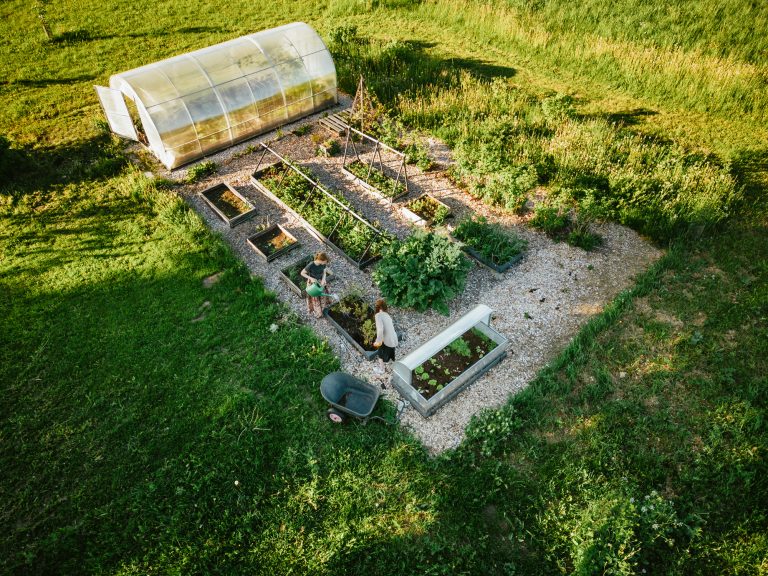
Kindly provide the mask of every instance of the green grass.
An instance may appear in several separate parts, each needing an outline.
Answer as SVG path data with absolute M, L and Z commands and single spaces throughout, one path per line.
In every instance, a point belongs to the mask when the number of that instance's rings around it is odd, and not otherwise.
M 628 574 L 758 574 L 766 572 L 768 540 L 765 401 L 768 369 L 768 235 L 765 224 L 766 157 L 765 94 L 755 83 L 766 70 L 758 57 L 766 39 L 762 5 L 736 2 L 714 26 L 712 2 L 661 11 L 656 3 L 590 3 L 601 29 L 585 28 L 574 7 L 561 2 L 469 6 L 452 1 L 282 2 L 253 9 L 244 3 L 134 3 L 131 9 L 81 0 L 48 2 L 48 17 L 56 42 L 47 43 L 31 5 L 17 0 L 0 5 L 0 31 L 6 49 L 0 59 L 0 133 L 11 139 L 10 151 L 0 141 L 0 496 L 0 573 L 225 574 Z M 594 320 L 510 405 L 476 418 L 461 449 L 432 460 L 404 430 L 378 423 L 337 428 L 325 420 L 317 383 L 339 364 L 327 346 L 295 319 L 164 184 L 152 185 L 127 165 L 118 145 L 106 135 L 91 83 L 106 83 L 109 74 L 291 20 L 305 20 L 329 37 L 338 24 L 354 24 L 373 43 L 359 48 L 361 61 L 338 59 L 341 84 L 353 86 L 360 68 L 383 101 L 407 120 L 457 144 L 477 140 L 486 146 L 485 162 L 499 152 L 513 159 L 505 174 L 521 188 L 519 165 L 539 165 L 539 184 L 567 198 L 579 173 L 608 179 L 606 199 L 619 198 L 617 184 L 652 179 L 665 194 L 677 191 L 680 202 L 658 205 L 633 224 L 639 228 L 660 213 L 692 221 L 727 207 L 724 217 L 686 241 L 671 235 L 672 252 Z M 557 92 L 575 95 L 575 117 L 555 120 L 543 101 Z M 201 280 L 220 271 L 220 282 L 204 289 Z M 511 126 L 487 107 L 500 102 Z M 494 140 L 493 123 L 513 132 Z M 554 146 L 554 165 L 544 161 Z M 644 20 L 657 24 L 646 35 Z

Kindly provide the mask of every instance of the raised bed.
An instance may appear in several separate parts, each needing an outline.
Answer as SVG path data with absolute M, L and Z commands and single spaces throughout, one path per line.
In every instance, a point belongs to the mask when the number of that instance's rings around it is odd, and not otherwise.
M 392 384 L 414 407 L 423 416 L 427 418 L 505 357 L 509 345 L 508 340 L 490 326 L 492 310 L 481 304 L 424 344 L 399 361 L 395 362 L 392 379 Z
M 356 182 L 367 190 L 377 195 L 390 202 L 397 200 L 408 194 L 406 186 L 398 181 L 389 177 L 381 170 L 374 166 L 366 164 L 356 159 L 354 162 L 345 165 L 341 168 L 345 173 L 352 177 Z
M 390 237 L 353 211 L 346 201 L 334 195 L 262 143 L 265 150 L 278 158 L 278 162 L 265 167 L 261 167 L 265 155 L 251 176 L 251 180 L 255 187 L 284 210 L 295 216 L 310 233 L 320 241 L 334 248 L 346 259 L 358 268 L 363 269 L 379 258 L 384 245 L 389 242 Z
M 231 228 L 244 221 L 253 217 L 256 213 L 255 207 L 233 187 L 227 183 L 223 182 L 211 187 L 199 193 L 203 199 L 214 211 L 218 216 L 228 224 Z
M 323 313 L 344 339 L 348 342 L 367 360 L 373 360 L 377 354 L 377 350 L 372 346 L 376 338 L 375 312 L 372 306 L 357 295 L 347 295 L 338 302 L 324 309 Z
M 462 244 L 462 249 L 480 263 L 498 274 L 502 274 L 522 259 L 528 242 L 516 236 L 507 234 L 497 225 L 488 223 L 484 217 L 463 220 L 452 232 L 452 237 Z
M 262 257 L 266 262 L 270 262 L 299 246 L 297 239 L 278 224 L 273 224 L 264 230 L 248 237 L 247 241 L 260 257 Z
M 417 225 L 426 227 L 439 226 L 443 224 L 446 219 L 452 217 L 450 209 L 447 205 L 429 194 L 425 193 L 410 201 L 399 208 L 404 217 Z
M 409 193 L 409 186 L 405 154 L 385 144 L 379 140 L 359 130 L 347 125 L 343 159 L 342 164 L 342 170 L 356 180 L 361 186 L 391 203 Z M 395 174 L 394 178 L 388 174 Z
M 302 298 L 306 297 L 306 293 L 305 289 L 306 285 L 306 281 L 300 274 L 303 269 L 313 260 L 312 256 L 308 255 L 298 261 L 284 268 L 279 271 L 279 277 L 285 282 L 289 289 Z

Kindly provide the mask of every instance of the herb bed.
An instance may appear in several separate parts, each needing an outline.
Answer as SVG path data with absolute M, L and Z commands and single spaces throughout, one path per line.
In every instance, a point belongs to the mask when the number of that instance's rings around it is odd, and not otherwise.
M 496 224 L 489 224 L 484 217 L 464 219 L 453 231 L 452 235 L 455 239 L 463 243 L 463 249 L 477 261 L 499 274 L 503 273 L 523 258 L 524 251 L 527 247 L 527 241 L 513 234 L 508 233 Z
M 271 152 L 281 160 L 275 164 L 264 168 L 258 168 L 250 177 L 255 186 L 280 206 L 301 220 L 305 227 L 319 240 L 337 249 L 342 255 L 359 268 L 364 268 L 380 257 L 384 246 L 390 242 L 390 237 L 353 211 L 348 202 L 325 189 L 285 160 L 267 148 Z
M 357 295 L 347 295 L 337 303 L 324 309 L 324 314 L 342 336 L 346 340 L 367 359 L 371 360 L 377 356 L 377 350 L 372 346 L 376 338 L 375 313 L 373 307 Z
M 274 224 L 263 230 L 249 237 L 247 241 L 256 252 L 260 256 L 267 262 L 270 262 L 299 246 L 297 239 L 278 224 Z
M 218 216 L 228 224 L 230 228 L 254 216 L 256 213 L 255 207 L 233 187 L 227 183 L 221 182 L 199 193 L 203 199 L 214 211 Z
M 439 226 L 443 224 L 445 220 L 452 217 L 452 213 L 447 205 L 429 194 L 425 193 L 410 201 L 400 208 L 402 214 L 409 220 L 418 225 L 426 227 Z

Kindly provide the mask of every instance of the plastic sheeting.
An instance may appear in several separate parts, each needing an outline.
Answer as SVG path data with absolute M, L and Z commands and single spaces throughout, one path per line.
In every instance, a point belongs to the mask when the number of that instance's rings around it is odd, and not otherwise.
M 303 23 L 293 23 L 236 39 L 119 74 L 110 77 L 110 87 L 121 92 L 135 103 L 148 146 L 168 168 L 174 168 L 231 145 L 305 116 L 337 102 L 336 70 L 331 55 L 322 40 L 311 27 Z

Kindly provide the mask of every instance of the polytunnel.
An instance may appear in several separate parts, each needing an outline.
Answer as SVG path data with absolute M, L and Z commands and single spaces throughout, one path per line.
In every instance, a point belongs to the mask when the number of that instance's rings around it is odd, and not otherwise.
M 315 112 L 338 102 L 335 65 L 329 51 L 315 30 L 305 23 L 294 23 L 246 36 L 111 76 L 109 87 L 95 86 L 112 131 L 121 136 L 142 142 L 170 169 L 186 164 L 206 155 Z

